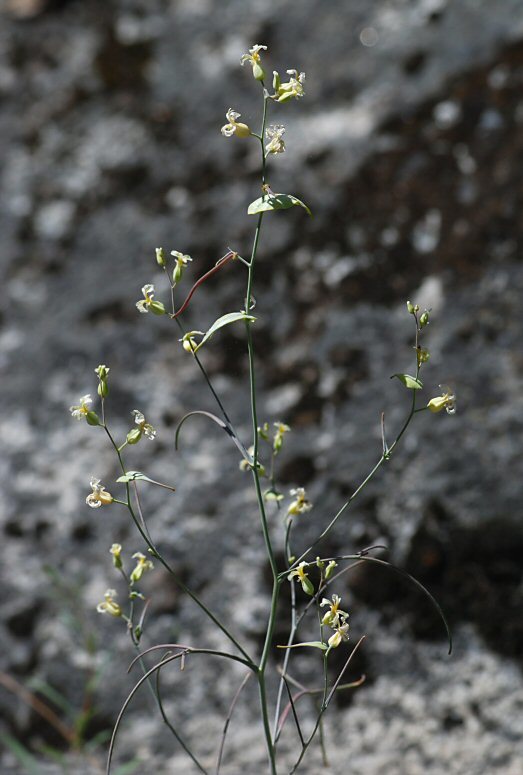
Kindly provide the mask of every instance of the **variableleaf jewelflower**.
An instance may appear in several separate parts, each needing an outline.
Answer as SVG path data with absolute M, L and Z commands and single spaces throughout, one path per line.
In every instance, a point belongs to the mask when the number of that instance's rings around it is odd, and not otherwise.
M 282 153 L 285 151 L 285 144 L 283 138 L 285 131 L 285 127 L 282 125 L 270 125 L 266 130 L 266 136 L 269 141 L 265 148 L 266 155 Z
M 320 624 L 336 628 L 340 623 L 345 623 L 345 620 L 348 618 L 349 614 L 339 608 L 341 602 L 341 598 L 337 594 L 333 594 L 332 599 L 323 598 L 320 604 L 320 607 L 329 606 L 329 610 L 324 615 Z
M 100 613 L 106 613 L 114 617 L 122 617 L 122 610 L 120 606 L 114 599 L 117 595 L 116 590 L 108 589 L 104 595 L 104 600 L 97 605 L 96 610 Z
M 154 300 L 154 295 L 155 293 L 153 284 L 147 284 L 142 287 L 142 293 L 144 298 L 136 302 L 136 306 L 140 313 L 146 313 L 150 311 L 154 314 L 159 315 L 165 314 L 165 308 L 163 303 Z
M 245 138 L 251 136 L 251 129 L 245 124 L 236 120 L 242 115 L 231 108 L 227 111 L 226 116 L 228 123 L 221 127 L 221 132 L 226 138 L 235 135 L 240 138 Z
M 249 53 L 242 55 L 240 62 L 242 66 L 248 61 L 252 66 L 252 70 L 253 76 L 256 80 L 263 81 L 266 74 L 261 64 L 260 50 L 267 50 L 267 46 L 258 44 L 256 44 L 251 48 L 249 49 Z
M 132 558 L 137 560 L 137 563 L 130 575 L 130 579 L 132 583 L 138 582 L 141 578 L 144 572 L 148 570 L 152 570 L 154 566 L 151 560 L 147 559 L 142 553 L 138 552 L 134 554 L 133 553 Z
M 310 596 L 314 596 L 314 588 L 312 583 L 308 577 L 308 575 L 306 572 L 307 563 L 303 560 L 297 567 L 290 572 L 287 578 L 290 581 L 295 578 L 297 578 L 301 585 L 304 592 Z
M 89 425 L 96 426 L 100 424 L 100 421 L 96 413 L 90 409 L 92 402 L 91 394 L 86 394 L 79 399 L 79 404 L 70 407 L 70 411 L 73 418 L 80 420 L 85 419 Z
M 422 364 L 428 362 L 429 358 L 430 358 L 430 354 L 428 350 L 419 346 L 414 349 L 416 349 L 417 365 L 419 370 Z
M 105 490 L 99 479 L 92 477 L 90 481 L 90 485 L 93 491 L 86 497 L 86 504 L 92 508 L 98 508 L 103 505 L 107 505 L 113 502 L 114 498 L 110 493 Z
M 295 98 L 300 98 L 304 96 L 304 92 L 305 72 L 299 72 L 294 69 L 285 71 L 290 77 L 289 81 L 282 83 L 278 72 L 273 70 L 273 82 L 274 94 L 270 97 L 281 104 Z
M 171 251 L 171 255 L 175 258 L 175 267 L 173 271 L 173 284 L 177 284 L 182 278 L 184 269 L 193 259 L 189 255 L 176 251 Z
M 122 548 L 121 544 L 113 543 L 109 551 L 113 558 L 113 565 L 118 569 L 122 569 L 123 565 L 121 558 L 121 554 Z
M 98 394 L 101 398 L 107 397 L 109 391 L 108 386 L 107 379 L 110 369 L 110 368 L 101 363 L 95 370 L 95 372 L 99 378 L 99 382 L 97 390 Z
M 161 268 L 165 267 L 165 254 L 163 248 L 160 247 L 155 249 L 156 263 L 157 261 L 158 266 L 163 267 Z
M 290 495 L 294 497 L 294 499 L 289 506 L 287 511 L 287 515 L 292 516 L 298 515 L 310 511 L 313 505 L 307 498 L 305 490 L 303 487 L 290 490 Z
M 273 450 L 276 455 L 281 449 L 283 445 L 283 439 L 285 434 L 291 431 L 291 427 L 286 424 L 281 422 L 275 422 L 274 426 L 276 429 L 273 440 Z
M 439 386 L 442 391 L 442 395 L 433 398 L 428 402 L 427 407 L 432 413 L 437 413 L 445 409 L 448 414 L 454 414 L 456 410 L 456 406 L 455 395 L 449 387 L 445 385 L 441 385 Z
M 127 437 L 127 442 L 131 444 L 138 443 L 143 433 L 149 440 L 153 440 L 155 438 L 157 431 L 150 423 L 147 423 L 144 414 L 140 411 L 135 409 L 130 413 L 134 416 L 136 425 L 139 427 L 131 430 Z
M 178 341 L 182 342 L 183 349 L 187 352 L 194 355 L 198 348 L 198 343 L 194 337 L 198 335 L 204 336 L 204 332 L 195 330 L 188 332 Z
M 349 628 L 349 624 L 345 622 L 336 626 L 334 634 L 328 639 L 328 646 L 331 648 L 336 648 L 344 641 L 349 641 L 349 636 L 348 632 Z

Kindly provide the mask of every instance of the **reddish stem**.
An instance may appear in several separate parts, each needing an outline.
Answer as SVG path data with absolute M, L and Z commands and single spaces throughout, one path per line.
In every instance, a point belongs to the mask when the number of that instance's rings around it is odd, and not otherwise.
M 208 279 L 227 263 L 236 257 L 237 253 L 233 251 L 228 251 L 212 268 L 195 282 L 185 300 L 179 310 L 171 314 L 171 319 L 175 319 L 185 311 L 195 291 L 202 283 Z

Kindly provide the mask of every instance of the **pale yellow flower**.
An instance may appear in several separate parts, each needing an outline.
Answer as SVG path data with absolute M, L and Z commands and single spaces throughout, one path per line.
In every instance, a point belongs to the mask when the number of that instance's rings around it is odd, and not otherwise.
M 133 554 L 132 558 L 137 560 L 137 563 L 130 575 L 131 582 L 138 582 L 141 578 L 144 572 L 148 570 L 152 570 L 154 566 L 151 560 L 147 559 L 142 553 L 138 552 Z
M 272 98 L 281 103 L 288 101 L 294 98 L 301 98 L 305 94 L 303 85 L 305 81 L 305 73 L 293 69 L 285 71 L 290 77 L 289 81 L 282 83 L 278 72 L 274 70 L 273 77 L 273 82 L 274 94 Z
M 334 633 L 328 640 L 328 646 L 331 648 L 336 648 L 344 641 L 349 641 L 349 636 L 348 632 L 349 628 L 349 624 L 346 622 L 337 626 Z
M 267 50 L 267 46 L 258 44 L 256 44 L 251 48 L 249 49 L 249 53 L 242 55 L 240 62 L 242 66 L 248 61 L 252 66 L 253 77 L 257 80 L 264 80 L 265 76 L 265 72 L 261 64 L 260 50 Z
M 114 599 L 116 597 L 116 593 L 113 589 L 108 589 L 104 595 L 104 601 L 100 602 L 97 606 L 96 610 L 100 613 L 106 613 L 114 617 L 118 617 L 122 616 L 122 610 L 120 606 Z
M 114 498 L 110 493 L 105 490 L 104 486 L 100 484 L 100 480 L 93 477 L 90 481 L 90 485 L 93 491 L 86 497 L 86 503 L 92 508 L 98 508 L 103 505 L 107 505 L 113 502 Z
M 433 398 L 428 402 L 427 406 L 430 411 L 434 413 L 437 413 L 445 409 L 448 414 L 454 414 L 456 410 L 456 405 L 455 396 L 449 387 L 444 385 L 439 386 L 442 391 L 442 395 Z
M 302 561 L 297 567 L 290 572 L 287 578 L 290 581 L 295 578 L 298 579 L 302 587 L 303 591 L 307 594 L 311 596 L 314 594 L 314 588 L 307 574 L 306 569 L 308 566 L 306 562 Z
M 246 124 L 236 121 L 242 115 L 231 108 L 227 111 L 226 116 L 228 123 L 221 128 L 221 133 L 226 137 L 231 137 L 233 134 L 240 138 L 244 138 L 251 135 L 251 130 Z

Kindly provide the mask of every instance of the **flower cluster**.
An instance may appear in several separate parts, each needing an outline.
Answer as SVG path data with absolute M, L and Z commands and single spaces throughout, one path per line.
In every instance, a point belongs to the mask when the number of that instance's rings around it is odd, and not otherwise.
M 273 84 L 274 94 L 270 97 L 281 104 L 292 99 L 304 97 L 304 93 L 305 72 L 299 72 L 295 69 L 291 69 L 286 71 L 290 77 L 289 81 L 282 83 L 278 71 L 273 71 Z

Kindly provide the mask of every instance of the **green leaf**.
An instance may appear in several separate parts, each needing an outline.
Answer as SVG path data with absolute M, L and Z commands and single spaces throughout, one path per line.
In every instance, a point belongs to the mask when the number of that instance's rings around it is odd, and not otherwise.
M 205 334 L 202 339 L 194 350 L 196 353 L 204 343 L 212 337 L 216 331 L 227 325 L 234 323 L 240 320 L 246 320 L 253 322 L 257 319 L 243 311 L 239 312 L 234 312 L 226 314 L 217 319 Z
M 279 193 L 271 195 L 264 195 L 250 204 L 248 208 L 248 214 L 254 215 L 263 212 L 277 210 L 283 210 L 288 209 L 294 206 L 302 206 L 310 216 L 312 214 L 308 206 L 296 197 L 292 195 Z
M 120 476 L 116 481 L 120 483 L 128 483 L 132 481 L 140 480 L 147 481 L 154 483 L 156 483 L 144 474 L 138 471 L 129 471 L 124 475 Z
M 397 374 L 392 375 L 391 379 L 395 377 L 399 379 L 407 388 L 412 389 L 418 390 L 423 387 L 423 383 L 418 379 L 414 377 L 407 374 L 395 373 Z
M 313 641 L 309 642 L 305 642 L 291 645 L 292 646 L 284 646 L 278 645 L 277 647 L 281 649 L 286 649 L 302 647 L 310 647 L 317 648 L 324 651 L 327 651 L 328 645 L 320 641 Z

